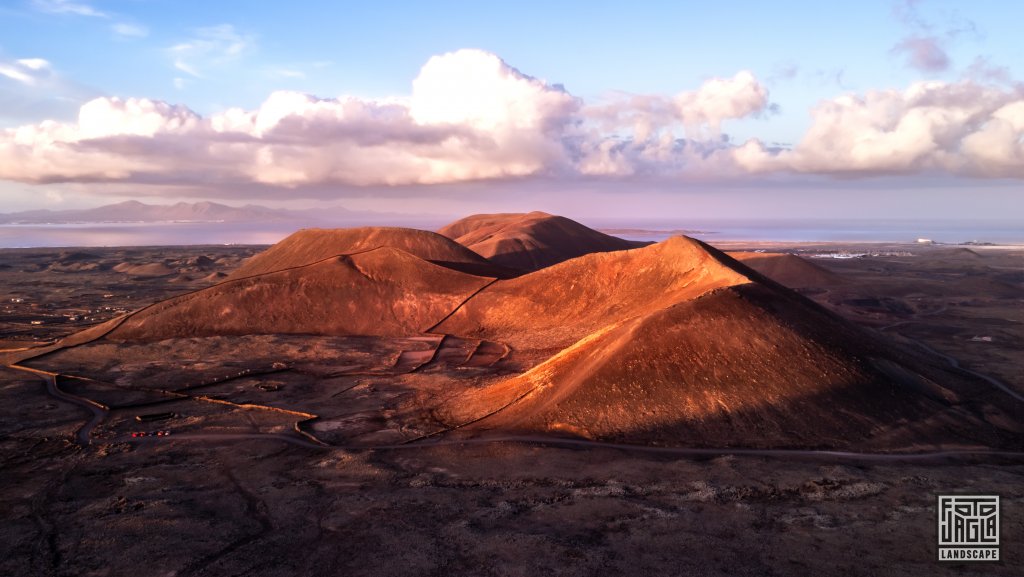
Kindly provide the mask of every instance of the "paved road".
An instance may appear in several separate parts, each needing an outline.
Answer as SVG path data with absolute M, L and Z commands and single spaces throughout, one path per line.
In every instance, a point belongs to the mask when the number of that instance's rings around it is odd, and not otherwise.
M 224 434 L 186 433 L 167 437 L 119 438 L 113 442 L 158 443 L 177 441 L 208 441 L 212 442 L 254 440 L 275 440 L 310 449 L 337 451 L 395 451 L 420 450 L 448 446 L 464 446 L 506 443 L 574 448 L 593 448 L 623 450 L 627 452 L 671 455 L 685 457 L 716 457 L 729 455 L 797 459 L 883 463 L 893 463 L 952 460 L 965 458 L 984 459 L 990 458 L 1024 460 L 1024 452 L 1006 451 L 996 451 L 983 448 L 954 449 L 900 454 L 866 453 L 824 450 L 660 447 L 543 436 L 492 436 L 457 439 L 442 439 L 428 442 L 375 446 L 323 446 L 292 435 L 276 433 L 228 433 Z
M 926 344 L 916 339 L 902 335 L 909 339 L 922 349 L 943 359 L 955 369 L 964 372 L 981 379 L 987 382 L 1011 396 L 1019 401 L 1024 402 L 1024 397 L 1006 385 L 992 377 L 983 374 L 960 366 L 959 361 L 953 357 L 938 351 Z
M 1009 387 L 1003 383 L 994 378 L 978 372 L 962 367 L 957 359 L 951 356 L 936 350 L 918 339 L 900 333 L 901 336 L 911 341 L 920 348 L 930 353 L 943 359 L 953 368 L 981 379 L 1008 394 L 1019 401 L 1024 402 L 1024 396 Z M 900 326 L 916 322 L 918 318 L 922 317 L 935 315 L 946 311 L 948 307 L 944 306 L 936 310 L 918 314 L 912 319 L 897 322 L 881 327 L 876 330 L 885 331 Z
M 896 322 L 876 329 L 883 332 L 896 327 L 917 322 L 922 317 L 932 316 L 940 314 L 948 310 L 948 306 L 942 306 L 941 308 L 926 312 L 915 314 L 913 318 Z
M 112 439 L 108 442 L 125 442 L 142 444 L 163 443 L 174 441 L 204 441 L 217 442 L 251 440 L 270 440 L 283 442 L 304 448 L 321 450 L 330 449 L 341 449 L 343 448 L 329 445 L 321 445 L 300 436 L 280 433 L 180 433 L 162 437 L 135 437 L 125 436 Z
M 92 443 L 91 434 L 93 429 L 103 421 L 109 413 L 109 409 L 93 401 L 61 391 L 57 383 L 58 374 L 19 365 L 7 365 L 13 369 L 29 372 L 41 378 L 46 384 L 48 393 L 58 399 L 84 408 L 92 413 L 92 418 L 83 425 L 76 433 L 77 442 L 83 446 L 88 446 Z

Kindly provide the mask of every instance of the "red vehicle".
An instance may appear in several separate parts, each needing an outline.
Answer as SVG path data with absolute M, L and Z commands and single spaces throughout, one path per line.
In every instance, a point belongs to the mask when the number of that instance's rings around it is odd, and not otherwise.
M 171 435 L 171 431 L 165 430 L 149 432 L 132 432 L 131 435 L 132 438 L 138 438 L 152 436 L 163 437 Z

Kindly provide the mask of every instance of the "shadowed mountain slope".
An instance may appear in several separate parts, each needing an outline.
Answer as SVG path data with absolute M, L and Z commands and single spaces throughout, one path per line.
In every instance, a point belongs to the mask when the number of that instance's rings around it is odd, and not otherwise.
M 813 287 L 826 286 L 839 284 L 843 281 L 840 276 L 798 256 L 786 253 L 728 252 L 729 256 L 741 262 L 777 282 L 791 288 Z
M 530 213 L 486 214 L 475 215 L 458 220 L 440 229 L 439 233 L 471 249 L 494 263 L 510 268 L 526 271 L 533 271 L 590 253 L 626 250 L 649 244 L 619 238 L 596 231 L 570 219 L 541 212 Z

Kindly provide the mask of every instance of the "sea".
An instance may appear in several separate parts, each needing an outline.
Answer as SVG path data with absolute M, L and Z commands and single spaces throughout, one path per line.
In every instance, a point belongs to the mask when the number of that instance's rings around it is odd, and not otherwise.
M 1024 245 L 1024 222 L 1006 221 L 925 221 L 896 220 L 696 220 L 680 221 L 664 220 L 602 221 L 588 224 L 605 232 L 633 240 L 659 241 L 675 234 L 685 234 L 713 244 L 717 241 L 840 242 L 860 242 L 913 243 L 925 238 L 943 244 L 984 243 L 1007 245 Z
M 601 219 L 580 219 L 585 224 L 626 239 L 658 241 L 679 234 L 686 234 L 713 244 L 717 241 L 847 242 L 915 242 L 919 239 L 928 239 L 938 243 L 989 243 L 999 245 L 1024 245 L 1024 223 L 1016 222 L 907 221 L 865 220 L 768 221 Z M 115 222 L 117 223 L 0 224 L 0 248 L 201 245 L 267 245 L 275 243 L 303 226 L 294 222 L 237 223 L 220 222 Z M 444 220 L 433 219 L 420 221 L 406 221 L 393 224 L 433 230 L 445 224 Z M 356 226 L 360 223 L 338 223 L 337 226 Z

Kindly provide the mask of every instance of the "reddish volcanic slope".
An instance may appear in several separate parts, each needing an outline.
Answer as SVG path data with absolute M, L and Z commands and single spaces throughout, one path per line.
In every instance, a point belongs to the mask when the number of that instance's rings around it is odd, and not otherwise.
M 839 284 L 843 281 L 839 276 L 809 261 L 798 256 L 786 253 L 728 252 L 728 255 L 781 284 L 794 288 L 827 286 Z
M 675 237 L 657 245 L 622 253 L 591 255 L 488 287 L 442 324 L 438 330 L 509 342 L 515 350 L 553 348 L 559 351 L 526 372 L 485 389 L 477 389 L 451 407 L 446 419 L 468 432 L 564 433 L 587 438 L 666 444 L 775 447 L 866 447 L 911 446 L 925 439 L 943 443 L 993 443 L 1012 435 L 979 419 L 993 407 L 968 409 L 974 397 L 988 390 L 980 383 L 945 371 L 917 355 L 900 350 L 698 241 Z
M 135 313 L 107 336 L 116 340 L 156 340 L 174 337 L 281 333 L 298 334 L 402 336 L 418 334 L 439 321 L 460 303 L 492 280 L 460 272 L 431 263 L 398 249 L 385 247 L 347 256 L 333 257 L 304 266 L 224 282 L 202 290 L 162 302 Z
M 698 241 L 684 237 L 674 237 L 661 243 L 634 250 L 589 254 L 513 279 L 499 281 L 470 300 L 435 330 L 442 332 L 461 335 L 484 335 L 507 342 L 515 348 L 542 349 L 563 348 L 593 332 L 630 317 L 692 299 L 712 289 L 750 282 L 748 275 L 760 276 L 745 267 L 732 268 L 729 264 L 737 264 L 718 251 Z
M 453 270 L 448 264 L 489 265 L 476 254 L 439 235 L 395 229 L 356 229 L 347 231 L 302 231 L 251 260 L 245 271 L 218 285 L 142 309 L 122 320 L 106 337 L 115 340 L 154 340 L 177 337 L 274 333 L 406 337 L 430 333 L 452 335 L 452 342 L 487 342 L 502 350 L 500 365 L 446 372 L 440 367 L 419 373 L 421 379 L 446 379 L 444 399 L 413 411 L 458 434 L 562 435 L 638 443 L 718 447 L 820 447 L 879 450 L 921 448 L 931 444 L 1020 445 L 1020 430 L 1005 429 L 1014 419 L 985 399 L 992 398 L 989 384 L 947 368 L 942 359 L 904 349 L 848 322 L 722 252 L 684 236 L 641 248 L 590 253 L 515 278 L 500 280 Z M 460 222 L 449 228 L 462 237 L 491 225 Z M 801 273 L 815 272 L 796 261 L 767 257 Z M 407 244 L 416 251 L 394 246 L 369 248 L 382 243 Z
M 292 234 L 267 250 L 252 257 L 227 278 L 236 279 L 314 263 L 330 257 L 360 252 L 383 247 L 395 248 L 430 262 L 465 272 L 487 276 L 503 276 L 500 268 L 492 265 L 479 255 L 437 233 L 413 229 L 384 227 L 364 227 L 343 229 L 304 229 Z
M 458 220 L 440 229 L 439 233 L 471 249 L 494 263 L 510 268 L 526 271 L 534 271 L 576 257 L 592 253 L 627 250 L 648 244 L 623 239 L 601 233 L 569 219 L 540 212 L 475 215 Z

